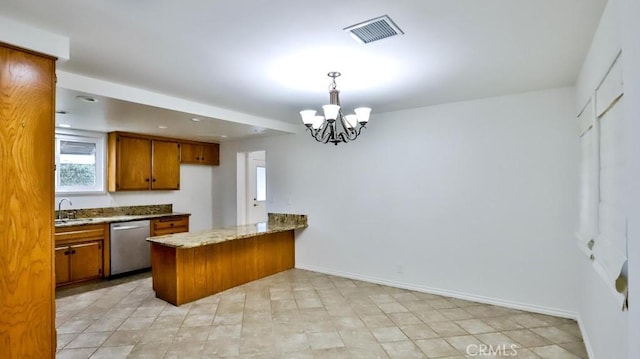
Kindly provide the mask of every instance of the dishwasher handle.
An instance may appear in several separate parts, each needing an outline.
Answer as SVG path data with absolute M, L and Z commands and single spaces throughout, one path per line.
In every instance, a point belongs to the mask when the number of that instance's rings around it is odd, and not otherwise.
M 148 225 L 130 225 L 128 226 L 124 225 L 122 226 L 112 226 L 111 230 L 117 231 L 120 230 L 126 230 L 140 228 L 148 227 Z

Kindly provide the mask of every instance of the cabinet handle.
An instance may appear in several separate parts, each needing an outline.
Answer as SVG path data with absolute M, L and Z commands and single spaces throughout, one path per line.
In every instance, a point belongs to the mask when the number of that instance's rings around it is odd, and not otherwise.
M 70 253 L 70 251 L 66 251 L 65 250 L 64 255 L 69 255 Z
M 148 182 L 151 180 L 148 178 L 146 178 L 145 181 Z
M 196 160 L 200 160 L 200 157 L 196 157 Z
M 156 182 L 156 180 L 157 179 L 153 178 L 152 182 Z
M 75 254 L 76 252 L 76 250 L 72 250 L 71 253 L 71 254 Z
M 170 223 L 170 226 L 173 227 L 174 225 L 174 223 Z

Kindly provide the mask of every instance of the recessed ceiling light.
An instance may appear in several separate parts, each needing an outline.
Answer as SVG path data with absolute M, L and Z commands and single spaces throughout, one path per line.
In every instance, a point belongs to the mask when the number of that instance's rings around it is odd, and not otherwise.
M 161 129 L 166 129 L 169 127 L 164 125 L 159 125 L 158 128 Z
M 91 103 L 95 103 L 99 101 L 96 98 L 88 96 L 82 95 L 78 95 L 80 96 L 76 96 L 77 99 L 84 102 Z
M 200 122 L 201 120 L 198 118 L 191 118 L 192 121 L 196 122 Z
M 62 123 L 57 126 L 59 127 L 66 128 L 70 128 L 73 127 L 69 124 Z

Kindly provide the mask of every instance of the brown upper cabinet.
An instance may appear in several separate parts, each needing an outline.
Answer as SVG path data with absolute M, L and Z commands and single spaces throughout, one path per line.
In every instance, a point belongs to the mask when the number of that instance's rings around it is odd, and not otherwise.
M 108 137 L 108 191 L 147 190 L 180 190 L 180 144 L 176 141 L 171 139 L 117 132 L 111 132 Z
M 209 143 L 181 142 L 181 163 L 210 165 L 215 166 L 219 165 L 219 144 L 215 143 Z

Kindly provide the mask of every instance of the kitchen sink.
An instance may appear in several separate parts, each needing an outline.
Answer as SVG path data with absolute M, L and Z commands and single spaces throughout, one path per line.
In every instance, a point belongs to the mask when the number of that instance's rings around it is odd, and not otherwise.
M 93 221 L 93 218 L 82 218 L 78 219 L 55 219 L 55 224 L 72 223 L 85 222 L 89 222 Z

